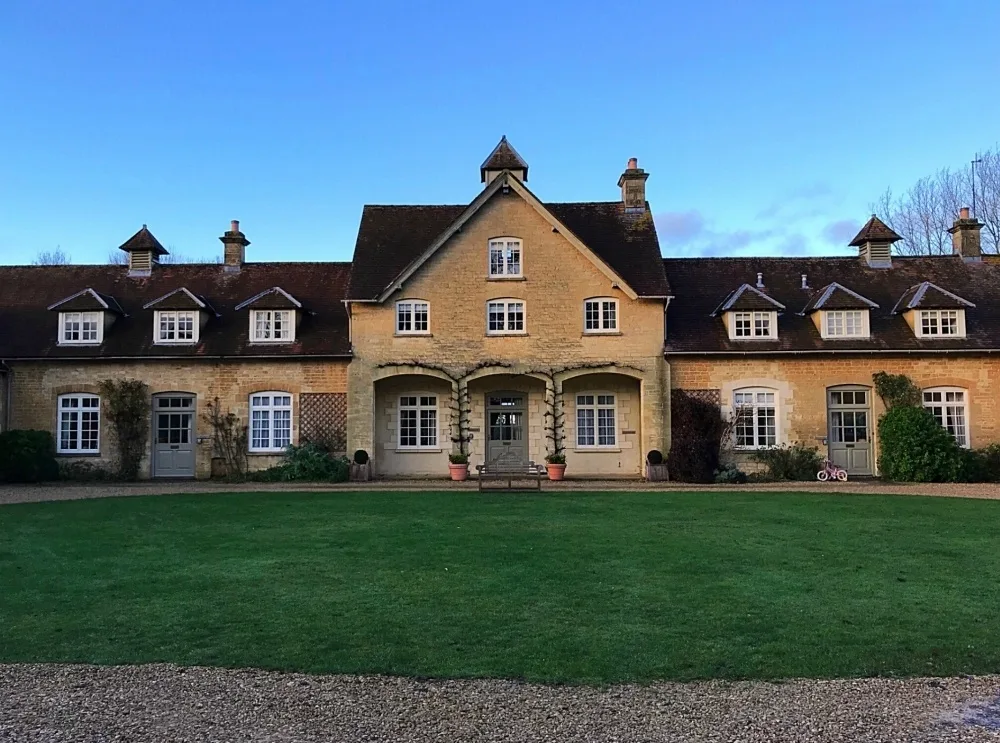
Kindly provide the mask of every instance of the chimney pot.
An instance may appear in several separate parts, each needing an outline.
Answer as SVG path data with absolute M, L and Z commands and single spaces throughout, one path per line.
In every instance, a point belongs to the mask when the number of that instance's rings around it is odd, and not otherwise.
M 239 232 L 239 221 L 237 220 L 231 220 L 231 232 Z
M 970 211 L 968 207 L 962 207 L 960 210 L 960 219 L 966 220 L 970 218 Z
M 757 281 L 756 285 L 759 289 L 764 287 L 763 278 L 763 274 L 759 272 L 757 274 Z
M 633 157 L 628 160 L 627 168 L 633 170 L 638 169 L 637 158 Z
M 801 277 L 801 288 L 804 289 L 808 289 L 807 276 L 806 274 L 802 274 Z

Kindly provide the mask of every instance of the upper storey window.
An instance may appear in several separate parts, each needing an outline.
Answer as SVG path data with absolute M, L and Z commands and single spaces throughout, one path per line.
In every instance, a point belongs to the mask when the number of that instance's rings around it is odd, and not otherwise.
M 198 342 L 199 323 L 196 311 L 170 311 L 157 311 L 154 316 L 154 322 L 155 342 L 159 344 L 193 344 Z
M 614 333 L 619 330 L 618 317 L 618 300 L 611 298 L 595 298 L 584 301 L 584 331 L 589 334 Z
M 868 319 L 868 310 L 833 310 L 823 312 L 823 330 L 822 337 L 827 339 L 834 338 L 869 338 Z
M 918 314 L 917 334 L 921 337 L 965 337 L 964 318 L 964 310 L 934 310 L 920 310 Z
M 252 341 L 256 343 L 281 342 L 290 342 L 294 340 L 294 327 L 293 312 L 286 310 L 255 310 L 250 313 L 250 332 Z
M 523 262 L 522 242 L 519 238 L 505 237 L 500 237 L 489 240 L 489 278 L 522 278 Z
M 409 335 L 429 334 L 429 303 L 425 301 L 413 300 L 404 300 L 396 303 L 396 334 Z
M 768 311 L 755 311 L 751 312 L 730 312 L 730 338 L 736 340 L 769 340 L 777 338 L 777 313 Z
M 64 312 L 59 315 L 60 322 L 59 337 L 60 344 L 81 345 L 96 345 L 102 343 L 103 329 L 103 312 Z

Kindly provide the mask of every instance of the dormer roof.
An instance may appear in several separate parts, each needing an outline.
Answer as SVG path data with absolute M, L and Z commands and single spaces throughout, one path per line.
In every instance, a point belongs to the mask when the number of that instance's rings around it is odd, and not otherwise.
M 180 287 L 144 305 L 142 309 L 169 310 L 205 310 L 212 311 L 205 299 L 197 296 L 184 287 Z
M 481 181 L 486 183 L 486 174 L 488 170 L 522 170 L 524 175 L 523 180 L 527 182 L 528 165 L 524 160 L 510 144 L 504 134 L 498 144 L 486 159 L 481 166 Z
M 892 243 L 904 239 L 895 232 L 874 214 L 872 214 L 870 219 L 861 229 L 849 244 L 849 246 L 858 247 L 870 242 L 885 242 Z
M 86 288 L 47 307 L 47 311 L 57 310 L 62 312 L 110 311 L 121 315 L 125 314 L 118 302 L 113 297 L 98 292 L 91 288 Z
M 155 257 L 170 254 L 148 229 L 144 223 L 139 231 L 138 231 L 121 245 L 118 249 L 128 252 L 150 251 Z
M 864 310 L 878 309 L 879 305 L 871 300 L 836 282 L 832 282 L 820 290 L 808 301 L 801 314 L 806 315 L 819 310 L 829 311 L 834 310 L 853 310 L 857 309 Z
M 238 311 L 245 308 L 258 309 L 289 309 L 298 310 L 302 308 L 302 304 L 297 299 L 287 292 L 279 287 L 275 286 L 263 291 L 239 304 L 234 308 Z
M 781 311 L 785 310 L 785 306 L 768 295 L 760 288 L 744 283 L 728 295 L 724 301 L 713 311 L 712 315 L 717 316 L 729 311 L 746 311 L 750 310 Z
M 892 314 L 896 314 L 916 309 L 963 309 L 967 307 L 974 308 L 975 304 L 963 298 L 928 281 L 924 281 L 907 289 L 901 297 L 893 309 Z

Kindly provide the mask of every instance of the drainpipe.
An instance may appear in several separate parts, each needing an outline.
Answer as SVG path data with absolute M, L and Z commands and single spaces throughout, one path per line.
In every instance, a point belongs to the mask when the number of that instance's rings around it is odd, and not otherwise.
M 0 431 L 10 430 L 12 390 L 12 380 L 13 370 L 7 365 L 5 361 L 0 360 L 0 375 L 4 380 L 4 418 L 0 427 Z

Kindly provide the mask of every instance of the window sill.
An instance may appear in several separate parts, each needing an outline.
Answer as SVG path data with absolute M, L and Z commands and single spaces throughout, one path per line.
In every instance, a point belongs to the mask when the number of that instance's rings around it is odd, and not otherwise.
M 619 447 L 613 446 L 579 446 L 571 450 L 577 453 L 619 453 L 623 450 Z
M 416 447 L 408 447 L 404 448 L 397 448 L 393 451 L 398 454 L 417 453 L 442 453 L 444 449 L 429 447 L 430 448 Z
M 618 330 L 595 330 L 587 331 L 585 330 L 582 334 L 583 337 L 594 336 L 621 336 L 622 332 Z
M 429 332 L 419 332 L 415 333 L 399 332 L 394 333 L 394 337 L 403 338 L 411 337 L 422 338 L 426 338 L 433 337 L 433 334 Z
M 286 453 L 286 449 L 282 449 L 266 450 L 260 450 L 248 451 L 247 455 L 251 457 L 258 456 L 267 456 L 271 457 L 284 455 Z
M 95 347 L 101 345 L 101 341 L 61 341 L 56 344 L 61 347 L 71 347 L 90 346 Z
M 100 452 L 61 452 L 57 451 L 55 455 L 59 458 L 99 458 L 102 456 Z
M 779 340 L 777 336 L 759 337 L 738 337 L 730 336 L 730 340 L 736 342 L 774 342 Z
M 922 340 L 964 340 L 968 337 L 965 335 L 925 335 L 917 334 L 915 337 Z
M 291 344 L 295 342 L 294 338 L 290 339 L 270 340 L 264 340 L 254 339 L 250 340 L 250 345 L 274 345 Z
M 192 341 L 188 340 L 182 341 L 174 341 L 158 340 L 154 341 L 154 345 L 161 346 L 194 346 L 198 345 L 198 341 Z
M 495 276 L 489 275 L 485 278 L 489 281 L 526 281 L 526 277 L 522 275 L 514 276 Z
M 527 337 L 528 333 L 525 331 L 514 331 L 510 332 L 487 332 L 486 335 L 487 338 L 499 337 Z
M 821 336 L 821 339 L 825 341 L 848 341 L 867 340 L 871 340 L 871 335 L 855 335 L 853 336 Z

